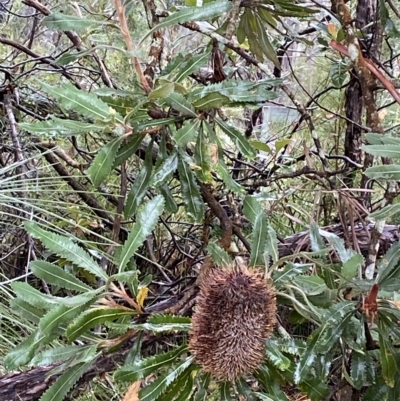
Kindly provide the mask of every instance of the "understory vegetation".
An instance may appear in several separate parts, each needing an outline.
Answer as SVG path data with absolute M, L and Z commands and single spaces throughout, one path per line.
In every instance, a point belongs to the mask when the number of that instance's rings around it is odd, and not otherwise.
M 286 400 L 396 401 L 400 399 L 400 234 L 398 229 L 400 165 L 399 62 L 400 10 L 393 0 L 333 0 L 329 2 L 294 0 L 167 0 L 84 0 L 76 2 L 25 0 L 0 0 L 0 399 L 6 401 L 121 400 L 125 401 Z M 237 337 L 243 353 L 227 339 Z

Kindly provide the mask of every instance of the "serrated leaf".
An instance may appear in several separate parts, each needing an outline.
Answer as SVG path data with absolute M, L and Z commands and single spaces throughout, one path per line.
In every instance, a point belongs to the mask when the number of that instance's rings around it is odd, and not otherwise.
M 381 209 L 379 209 L 372 213 L 368 215 L 368 219 L 374 221 L 384 220 L 389 218 L 399 213 L 400 211 L 400 204 L 396 204 L 392 205 L 388 205 L 384 207 Z
M 278 68 L 280 68 L 280 63 L 277 56 L 276 51 L 273 47 L 270 41 L 266 32 L 265 27 L 261 20 L 259 16 L 257 15 L 256 21 L 257 25 L 257 29 L 256 29 L 258 40 L 258 44 L 261 48 L 262 51 L 267 58 L 274 63 L 274 65 Z
M 149 235 L 156 225 L 164 207 L 164 199 L 160 194 L 145 204 L 138 214 L 137 219 L 129 234 L 127 239 L 122 247 L 121 251 L 117 259 L 117 263 L 119 267 L 119 272 L 123 271 L 127 265 L 130 259 L 137 250 L 142 244 L 146 237 Z
M 164 184 L 159 188 L 160 194 L 164 197 L 165 201 L 165 208 L 168 212 L 173 214 L 177 212 L 178 210 L 178 206 L 167 184 Z
M 88 175 L 92 182 L 95 187 L 99 186 L 109 175 L 111 173 L 116 157 L 118 151 L 124 138 L 123 137 L 119 137 L 113 139 L 98 152 L 87 171 Z
M 3 363 L 5 368 L 9 370 L 19 368 L 17 367 L 23 366 L 29 363 L 39 346 L 46 343 L 51 341 L 53 339 L 47 337 L 37 330 L 9 352 L 4 359 Z
M 19 298 L 15 298 L 11 300 L 10 305 L 12 312 L 17 314 L 23 318 L 29 321 L 34 323 L 35 325 L 39 323 L 40 319 L 44 314 L 44 311 L 40 309 L 33 306 L 27 302 Z
M 400 145 L 400 138 L 392 137 L 391 136 L 374 133 L 366 133 L 365 136 L 368 143 L 372 145 Z
M 173 133 L 173 138 L 179 147 L 186 147 L 186 145 L 190 142 L 194 141 L 195 138 L 198 132 L 200 124 L 200 120 L 196 119 L 195 121 L 191 121 L 185 122 L 182 128 Z
M 180 158 L 178 164 L 178 168 L 181 185 L 182 195 L 188 215 L 196 222 L 202 222 L 205 213 L 203 201 L 201 197 L 200 192 L 193 173 L 188 165 L 184 160 Z
M 184 22 L 193 21 L 208 20 L 223 15 L 231 9 L 232 5 L 229 1 L 214 1 L 213 2 L 209 2 L 201 7 L 185 7 L 163 19 L 163 21 L 155 26 L 154 28 L 147 32 L 145 36 L 141 39 L 140 43 L 151 34 L 155 31 L 159 30 L 165 27 L 179 24 Z
M 220 400 L 223 401 L 233 401 L 230 390 L 231 390 L 231 386 L 230 382 L 223 382 L 220 387 Z
M 388 144 L 386 145 L 363 145 L 362 148 L 364 151 L 375 156 L 381 157 L 396 158 L 400 158 L 400 145 Z
M 397 370 L 396 367 L 396 362 L 393 354 L 390 348 L 389 341 L 386 336 L 385 331 L 387 330 L 382 322 L 378 320 L 379 332 L 379 342 L 380 360 L 382 372 L 382 375 L 385 381 L 386 385 L 392 388 L 394 387 L 396 381 L 395 380 Z
M 266 351 L 266 355 L 268 359 L 277 369 L 282 370 L 286 370 L 291 364 L 291 363 L 290 359 L 283 355 L 283 354 L 276 345 L 276 344 L 271 343 L 273 344 L 268 345 L 265 350 Z
M 176 331 L 178 332 L 182 332 L 182 331 L 186 332 L 190 330 L 191 324 L 189 323 L 162 323 L 158 324 L 154 323 L 146 323 L 142 324 L 132 325 L 131 328 L 136 330 L 139 331 L 147 331 L 155 333 L 164 333 Z
M 83 133 L 101 131 L 105 129 L 106 125 L 97 124 L 91 123 L 87 123 L 79 121 L 73 120 L 65 120 L 57 118 L 54 116 L 50 116 L 50 120 L 48 120 L 32 123 L 18 123 L 18 126 L 22 129 L 32 133 L 42 134 L 48 137 L 66 137 Z
M 227 187 L 233 192 L 239 194 L 245 193 L 245 189 L 238 183 L 233 179 L 227 167 L 222 158 L 219 158 L 218 165 L 217 163 L 216 169 L 221 178 Z
M 123 367 L 115 371 L 114 376 L 115 380 L 125 382 L 131 382 L 139 380 L 149 375 L 159 369 L 165 365 L 169 365 L 173 363 L 180 355 L 187 351 L 187 347 L 188 346 L 184 345 L 180 347 L 169 352 L 153 356 L 137 361 L 130 365 Z
M 74 276 L 58 266 L 48 262 L 42 261 L 34 261 L 30 263 L 30 270 L 34 273 L 36 277 L 40 278 L 46 281 L 46 283 L 58 286 L 67 289 L 79 292 L 86 292 L 92 288 Z
M 78 89 L 69 83 L 65 83 L 58 87 L 53 87 L 42 82 L 42 89 L 61 103 L 65 108 L 73 110 L 80 113 L 86 117 L 101 121 L 104 121 L 114 117 L 121 123 L 123 123 L 123 118 L 93 93 L 88 93 Z
M 352 351 L 351 359 L 351 363 L 350 374 L 354 387 L 359 390 L 364 386 L 367 380 L 366 375 L 367 355 L 364 353 Z
M 165 183 L 172 175 L 177 169 L 178 165 L 178 154 L 174 151 L 165 159 L 157 170 L 154 174 L 151 180 L 151 184 L 156 187 L 160 185 Z
M 218 92 L 214 92 L 208 94 L 201 98 L 193 101 L 193 105 L 196 109 L 203 110 L 208 110 L 216 108 L 219 108 L 229 104 L 230 102 L 230 98 Z
M 180 323 L 186 324 L 190 324 L 192 320 L 188 317 L 182 316 L 178 316 L 166 314 L 157 313 L 157 314 L 152 315 L 147 319 L 148 323 L 153 324 L 182 324 Z
M 363 256 L 359 254 L 355 254 L 342 265 L 341 275 L 342 275 L 345 280 L 351 280 L 357 276 L 364 261 L 364 260 Z
M 279 259 L 279 257 L 278 242 L 276 233 L 269 223 L 267 225 L 267 236 L 266 247 L 266 251 L 268 254 L 272 259 L 273 263 L 276 263 Z
M 115 168 L 119 166 L 136 152 L 139 148 L 144 138 L 144 135 L 135 135 L 130 139 L 128 143 L 123 144 L 118 150 L 115 159 L 114 163 L 113 168 Z
M 183 65 L 180 65 L 180 67 L 174 79 L 175 82 L 180 82 L 194 72 L 207 65 L 210 56 L 210 52 L 205 52 L 201 54 L 196 56 L 191 56 L 189 60 Z
M 137 312 L 133 310 L 128 310 L 124 308 L 108 308 L 104 307 L 90 310 L 83 313 L 79 316 L 75 320 L 67 329 L 65 333 L 69 341 L 73 341 L 81 335 L 92 328 L 105 323 L 106 322 L 114 321 L 123 317 L 127 316 L 131 316 Z
M 124 214 L 126 218 L 132 217 L 135 212 L 140 205 L 147 191 L 150 184 L 151 177 L 153 166 L 152 153 L 152 149 L 153 143 L 152 141 L 148 149 L 147 149 L 145 157 L 145 163 L 140 172 L 137 176 L 129 192 L 124 210 Z
M 324 280 L 320 277 L 315 275 L 303 275 L 296 277 L 295 282 L 306 294 L 311 295 L 317 295 L 323 293 L 327 288 L 327 287 Z
M 345 245 L 343 240 L 335 234 L 324 230 L 319 230 L 319 234 L 320 233 L 322 237 L 326 238 L 333 246 L 336 252 L 342 263 L 344 263 L 349 260 L 352 256 L 356 255 L 355 251 L 351 249 L 346 249 Z
M 205 135 L 203 131 L 203 127 L 201 127 L 196 143 L 195 147 L 194 156 L 194 160 L 196 164 L 200 167 L 200 170 L 196 171 L 196 174 L 199 180 L 203 182 L 208 182 L 212 179 L 211 172 L 211 160 L 209 150 L 207 146 L 206 141 Z
M 396 181 L 400 180 L 400 165 L 391 164 L 389 165 L 374 166 L 366 169 L 365 174 L 368 178 L 373 179 L 374 179 L 396 180 Z
M 106 281 L 108 277 L 104 270 L 98 265 L 86 251 L 73 242 L 69 237 L 65 237 L 58 234 L 43 230 L 38 225 L 38 224 L 32 221 L 26 221 L 24 224 L 25 229 L 35 238 L 40 240 L 47 249 L 51 251 L 93 274 L 98 277 L 102 278 Z
M 174 92 L 174 93 L 170 94 L 168 98 L 164 99 L 164 102 L 174 109 L 174 110 L 179 111 L 183 116 L 197 117 L 197 116 L 193 107 L 191 103 L 182 95 Z
M 262 207 L 258 199 L 254 197 L 246 195 L 243 201 L 243 213 L 248 220 L 254 224 L 256 218 L 262 211 Z
M 90 19 L 86 18 L 82 18 L 74 15 L 69 15 L 62 13 L 56 12 L 52 12 L 51 14 L 43 18 L 45 26 L 56 29 L 62 31 L 72 30 L 73 31 L 85 30 L 93 26 L 97 26 L 97 27 L 106 23 L 100 20 Z
M 193 357 L 188 357 L 186 360 L 176 366 L 168 372 L 164 374 L 140 391 L 140 401 L 154 401 L 185 371 L 189 368 L 193 361 Z
M 216 118 L 215 120 L 224 133 L 228 135 L 235 144 L 240 152 L 246 157 L 250 159 L 254 158 L 256 154 L 253 147 L 250 144 L 244 135 L 240 131 L 233 127 L 227 124 L 226 122 L 219 118 Z
M 56 348 L 49 349 L 41 352 L 35 355 L 30 364 L 33 366 L 44 366 L 68 360 L 75 357 L 79 354 L 89 355 L 86 360 L 82 360 L 79 362 L 87 362 L 93 359 L 98 345 L 70 345 Z
M 69 391 L 85 372 L 92 364 L 92 361 L 85 363 L 80 363 L 70 368 L 57 379 L 55 383 L 50 386 L 42 396 L 39 401 L 63 401 L 65 397 Z
M 212 260 L 216 265 L 221 266 L 228 266 L 232 263 L 232 259 L 227 252 L 214 242 L 210 242 L 207 247 L 207 252 L 211 257 Z
M 389 249 L 382 259 L 378 272 L 378 276 L 376 282 L 380 287 L 399 275 L 400 267 L 399 261 L 400 259 L 400 242 L 395 242 Z
M 59 305 L 52 309 L 44 315 L 41 319 L 39 323 L 39 328 L 42 333 L 48 336 L 53 333 L 54 329 L 59 327 L 65 323 L 68 323 L 78 315 L 88 309 L 90 302 L 87 303 L 82 305 L 82 304 L 72 307 L 68 307 L 64 305 Z
M 266 244 L 268 233 L 268 223 L 265 215 L 262 210 L 256 217 L 253 226 L 252 243 L 249 266 L 265 266 L 265 260 L 264 256 L 266 248 Z
M 44 294 L 37 290 L 27 283 L 23 282 L 11 282 L 11 287 L 15 292 L 20 299 L 37 308 L 46 310 L 51 308 L 55 305 L 58 305 L 58 299 L 50 295 Z
M 198 376 L 198 380 L 197 390 L 193 395 L 190 401 L 207 401 L 207 390 L 209 386 L 211 379 L 211 377 L 209 373 L 205 373 L 201 374 L 201 372 Z
M 160 86 L 153 90 L 152 91 L 148 96 L 148 98 L 152 100 L 157 99 L 162 99 L 167 98 L 170 94 L 174 92 L 175 88 L 175 83 L 173 82 L 168 82 L 165 84 Z
M 290 262 L 285 265 L 283 269 L 279 270 L 274 270 L 273 274 L 274 284 L 277 288 L 284 286 L 284 284 L 291 281 L 295 281 L 296 277 L 309 271 L 312 266 L 311 264 L 299 264 Z

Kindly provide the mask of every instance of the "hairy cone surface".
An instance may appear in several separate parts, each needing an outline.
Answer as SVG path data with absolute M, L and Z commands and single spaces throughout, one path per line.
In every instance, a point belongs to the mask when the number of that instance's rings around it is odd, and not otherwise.
M 261 277 L 252 273 L 225 271 L 213 269 L 200 285 L 200 290 L 196 303 L 196 309 L 193 315 L 189 341 L 189 348 L 197 363 L 202 367 L 203 371 L 211 373 L 215 379 L 232 381 L 244 374 L 250 373 L 258 367 L 264 358 L 264 342 L 271 334 L 275 324 L 276 307 L 275 294 L 272 287 Z

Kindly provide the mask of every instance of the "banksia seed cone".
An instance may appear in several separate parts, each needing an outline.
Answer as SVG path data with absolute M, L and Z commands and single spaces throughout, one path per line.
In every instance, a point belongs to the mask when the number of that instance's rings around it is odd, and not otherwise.
M 274 290 L 261 276 L 251 273 L 235 272 L 212 269 L 200 284 L 200 291 L 196 301 L 196 309 L 192 318 L 192 326 L 189 336 L 189 348 L 195 359 L 196 363 L 202 367 L 203 371 L 211 373 L 215 379 L 233 381 L 242 375 L 253 372 L 261 363 L 264 357 L 264 342 L 271 334 L 274 327 L 276 316 L 276 304 Z

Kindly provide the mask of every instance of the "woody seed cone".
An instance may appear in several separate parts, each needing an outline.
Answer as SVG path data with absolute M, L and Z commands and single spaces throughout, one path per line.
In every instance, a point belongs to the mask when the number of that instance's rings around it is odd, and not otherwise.
M 264 357 L 264 342 L 271 334 L 275 324 L 276 304 L 274 290 L 263 278 L 256 274 L 245 272 L 223 271 L 216 269 L 212 269 L 200 285 L 200 291 L 196 301 L 196 309 L 192 318 L 192 326 L 189 336 L 189 348 L 194 357 L 197 364 L 206 372 L 210 372 L 215 379 L 233 381 L 242 375 L 253 372 L 261 363 Z

